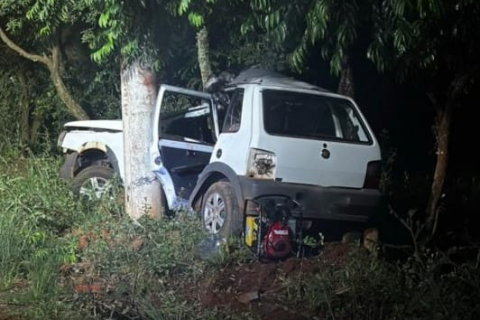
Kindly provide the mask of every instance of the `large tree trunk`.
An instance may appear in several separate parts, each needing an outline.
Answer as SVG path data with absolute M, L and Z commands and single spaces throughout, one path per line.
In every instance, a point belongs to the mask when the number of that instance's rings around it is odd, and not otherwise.
M 432 237 L 436 231 L 438 216 L 438 210 L 439 202 L 441 198 L 445 181 L 447 171 L 448 159 L 448 150 L 453 108 L 451 103 L 447 101 L 445 108 L 441 109 L 437 108 L 437 113 L 434 124 L 434 133 L 436 144 L 436 162 L 431 189 L 431 192 L 427 207 L 427 213 L 426 228 Z
M 157 137 L 153 137 L 153 120 L 155 100 L 157 93 L 155 78 L 151 68 L 135 60 L 132 64 L 122 66 L 121 77 L 121 89 L 124 147 L 125 170 L 124 174 L 125 196 L 126 213 L 135 220 L 146 214 L 152 217 L 159 217 L 161 209 L 161 189 L 159 181 L 151 170 L 150 146 L 156 144 Z
M 11 49 L 21 56 L 34 62 L 40 62 L 47 66 L 50 72 L 51 79 L 61 100 L 66 105 L 67 109 L 76 119 L 81 120 L 90 119 L 87 114 L 79 104 L 75 102 L 69 91 L 66 87 L 60 74 L 61 66 L 60 49 L 58 44 L 54 45 L 51 51 L 51 57 L 29 53 L 14 42 L 6 35 L 2 28 L 0 28 L 0 39 Z
M 205 85 L 208 79 L 212 72 L 210 59 L 209 52 L 209 40 L 208 31 L 205 25 L 197 33 L 196 37 L 197 41 L 198 61 L 202 80 L 202 84 Z
M 342 65 L 341 75 L 340 76 L 340 80 L 337 91 L 340 94 L 348 96 L 352 98 L 353 99 L 355 94 L 353 77 L 353 73 L 351 65 L 349 56 L 345 55 Z

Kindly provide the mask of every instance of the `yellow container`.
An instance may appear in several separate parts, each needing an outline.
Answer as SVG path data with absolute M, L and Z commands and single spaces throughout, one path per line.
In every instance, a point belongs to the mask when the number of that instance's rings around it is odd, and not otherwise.
M 245 230 L 245 242 L 247 246 L 252 247 L 256 247 L 257 241 L 258 241 L 257 236 L 259 231 L 259 227 L 258 223 L 259 217 L 257 216 L 248 216 L 246 217 Z

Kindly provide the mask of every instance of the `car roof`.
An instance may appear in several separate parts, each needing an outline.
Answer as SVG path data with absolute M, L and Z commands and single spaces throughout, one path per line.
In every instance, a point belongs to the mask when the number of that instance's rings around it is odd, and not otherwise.
M 271 86 L 289 88 L 312 90 L 324 92 L 330 92 L 323 88 L 304 82 L 295 79 L 281 74 L 273 71 L 260 68 L 253 67 L 243 71 L 228 84 L 228 86 L 234 86 L 242 84 L 255 84 L 267 86 Z

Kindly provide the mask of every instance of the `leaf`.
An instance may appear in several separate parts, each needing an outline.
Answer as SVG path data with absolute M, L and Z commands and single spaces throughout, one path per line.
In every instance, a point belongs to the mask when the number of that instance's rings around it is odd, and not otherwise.
M 191 0 L 181 0 L 178 9 L 178 13 L 179 15 L 183 15 L 188 9 L 190 5 Z
M 203 27 L 204 21 L 203 16 L 202 16 L 199 14 L 194 12 L 190 12 L 192 13 L 189 13 L 188 18 L 189 22 L 195 27 L 200 28 L 202 25 Z
M 39 30 L 39 34 L 43 36 L 48 35 L 51 33 L 51 30 L 49 26 L 45 26 L 43 27 Z
M 101 28 L 106 28 L 110 19 L 110 14 L 107 10 L 107 12 L 102 13 L 99 18 L 98 23 Z

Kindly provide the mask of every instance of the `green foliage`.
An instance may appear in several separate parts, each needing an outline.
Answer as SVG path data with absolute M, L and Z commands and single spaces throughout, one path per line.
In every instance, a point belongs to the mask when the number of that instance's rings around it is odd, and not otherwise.
M 0 245 L 0 290 L 2 291 L 10 288 L 21 272 L 21 267 L 25 257 L 25 253 L 29 251 L 29 244 L 27 238 L 23 233 L 31 234 L 32 230 L 32 226 L 29 225 L 28 222 L 22 221 L 21 217 L 12 214 L 8 214 L 9 211 L 0 215 L 0 237 L 2 241 Z M 22 233 L 21 233 L 17 230 L 22 230 Z
M 343 1 L 323 0 L 309 2 L 305 1 L 288 2 L 281 0 L 262 0 L 251 2 L 251 6 L 255 13 L 256 18 L 247 20 L 242 27 L 243 34 L 255 29 L 254 24 L 258 25 L 269 33 L 277 45 L 286 45 L 287 39 L 295 43 L 293 51 L 289 57 L 289 62 L 298 72 L 304 68 L 310 47 L 320 43 L 322 58 L 330 62 L 331 72 L 335 75 L 339 75 L 345 57 L 358 36 L 357 31 L 365 16 L 368 20 L 368 14 L 360 14 L 360 5 L 369 6 L 354 0 Z
M 394 1 L 385 1 L 374 7 L 373 14 L 374 29 L 373 40 L 368 49 L 368 58 L 374 62 L 380 72 L 398 70 L 400 78 L 404 79 L 409 71 L 415 74 L 418 69 L 423 70 L 428 69 L 434 74 L 441 73 L 445 70 L 457 70 L 467 68 L 476 65 L 471 51 L 475 46 L 474 41 L 478 36 L 478 29 L 480 6 L 477 1 L 465 0 L 455 2 L 442 0 L 425 1 L 417 0 L 396 0 Z
M 67 319 L 84 318 L 201 319 L 255 319 L 255 315 L 224 309 L 213 309 L 191 302 L 201 293 L 199 284 L 220 274 L 231 274 L 227 270 L 241 268 L 243 263 L 252 261 L 252 255 L 239 239 L 231 239 L 221 244 L 219 253 L 214 260 L 206 261 L 199 256 L 198 246 L 205 237 L 199 219 L 184 212 L 179 212 L 175 217 L 156 220 L 142 218 L 137 223 L 124 216 L 121 203 L 107 199 L 83 204 L 75 200 L 57 174 L 59 161 L 51 158 L 19 159 L 3 158 L 0 173 L 0 204 L 3 209 L 0 219 L 0 300 L 3 306 L 21 309 L 21 315 L 31 319 Z M 280 305 L 287 307 L 301 305 L 303 316 L 331 319 L 410 319 L 429 318 L 433 313 L 437 318 L 473 319 L 479 316 L 476 306 L 480 288 L 478 249 L 470 248 L 473 258 L 463 261 L 436 251 L 420 251 L 416 257 L 403 262 L 393 263 L 375 259 L 357 246 L 351 246 L 347 256 L 324 253 L 315 260 L 304 260 L 297 263 L 306 265 L 298 275 L 281 278 L 282 285 L 275 290 Z
M 479 315 L 476 299 L 480 293 L 478 266 L 476 262 L 457 264 L 441 253 L 428 251 L 421 254 L 422 264 L 412 259 L 403 263 L 393 264 L 373 259 L 359 248 L 352 247 L 346 260 L 340 265 L 328 263 L 323 263 L 320 255 L 318 272 L 311 274 L 302 273 L 297 277 L 284 280 L 285 293 L 281 300 L 286 304 L 302 304 L 306 314 L 314 315 L 323 319 L 425 319 L 430 318 L 447 319 L 476 319 Z
M 159 1 L 131 2 L 112 0 L 107 1 L 99 0 L 85 0 L 80 2 L 81 11 L 87 13 L 82 21 L 87 23 L 89 27 L 82 32 L 82 40 L 88 44 L 92 52 L 91 58 L 98 63 L 103 63 L 111 57 L 121 55 L 125 62 L 137 59 L 151 63 L 157 71 L 163 63 L 162 59 L 166 59 L 171 49 L 160 45 L 172 36 L 171 30 L 172 26 L 169 20 L 171 14 L 168 3 L 163 3 Z
M 218 242 L 217 252 L 216 252 L 209 261 L 208 259 L 210 265 L 214 268 L 222 268 L 236 266 L 245 263 L 253 261 L 257 258 L 249 248 L 245 244 L 245 240 L 241 237 L 236 237 L 232 238 L 228 238 Z
M 48 158 L 38 158 L 29 160 L 22 158 L 11 158 L 16 154 L 10 154 L 10 158 L 0 158 L 1 163 L 0 178 L 0 205 L 2 209 L 0 217 L 0 287 L 4 290 L 10 289 L 15 294 L 6 300 L 12 299 L 15 303 L 26 306 L 23 310 L 33 319 L 52 318 L 61 307 L 57 302 L 60 291 L 58 270 L 61 264 L 75 262 L 76 255 L 72 248 L 72 243 L 58 235 L 83 216 L 83 209 L 73 199 L 72 195 L 67 191 L 63 182 L 59 180 L 57 170 L 59 163 L 56 159 Z M 13 290 L 17 287 L 26 289 Z

